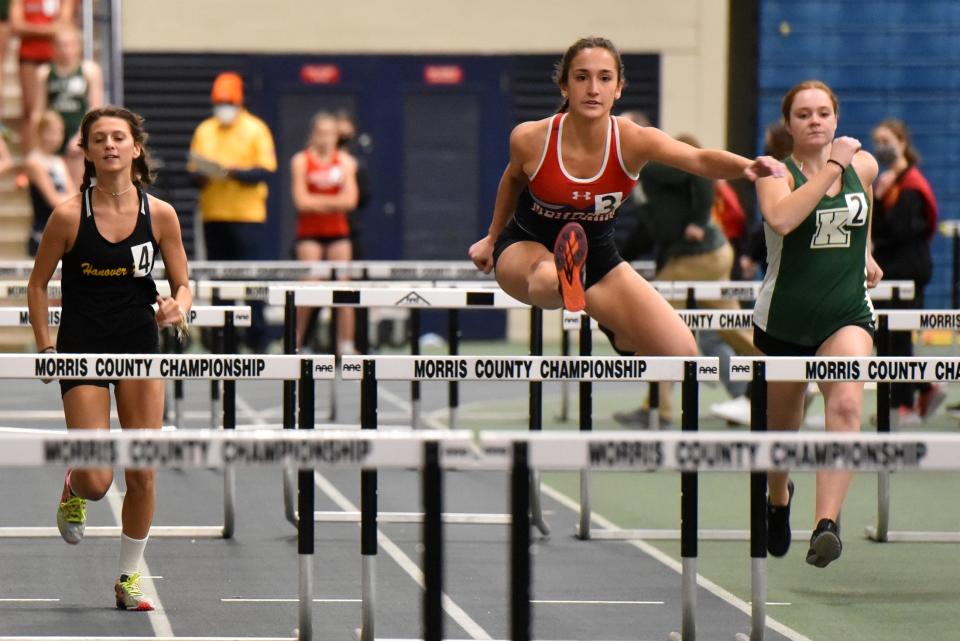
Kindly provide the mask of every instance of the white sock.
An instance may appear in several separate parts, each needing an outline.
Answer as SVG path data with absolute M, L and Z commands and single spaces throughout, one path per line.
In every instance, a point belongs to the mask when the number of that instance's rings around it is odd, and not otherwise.
M 147 541 L 149 537 L 140 540 L 129 537 L 121 532 L 121 539 L 119 563 L 119 574 L 128 576 L 138 572 Z

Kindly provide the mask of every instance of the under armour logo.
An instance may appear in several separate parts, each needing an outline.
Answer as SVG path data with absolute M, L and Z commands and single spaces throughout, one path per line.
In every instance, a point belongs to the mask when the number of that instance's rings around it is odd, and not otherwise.
M 572 191 L 572 198 L 575 200 L 583 199 L 584 200 L 590 200 L 592 196 L 592 192 L 586 191 L 588 192 Z

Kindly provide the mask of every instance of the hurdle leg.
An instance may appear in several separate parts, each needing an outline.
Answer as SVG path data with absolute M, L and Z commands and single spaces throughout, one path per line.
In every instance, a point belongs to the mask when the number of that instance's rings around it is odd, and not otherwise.
M 584 541 L 590 539 L 591 517 L 592 512 L 590 498 L 590 472 L 588 468 L 580 469 L 580 501 L 579 522 L 577 527 L 576 536 Z M 585 381 L 579 383 L 579 428 L 581 432 L 592 432 L 592 383 Z M 589 358 L 592 354 L 592 335 L 590 318 L 585 313 L 581 318 L 579 341 L 580 355 Z
M 423 641 L 443 641 L 443 610 L 442 606 L 443 584 L 443 527 L 442 518 L 443 490 L 442 485 L 443 479 L 439 463 L 439 444 L 435 441 L 424 442 L 424 463 L 422 475 L 422 497 L 424 512 L 423 532 L 422 537 L 424 549 L 423 554 L 424 582 L 423 605 Z
M 541 499 L 540 476 L 537 471 L 532 471 L 529 483 L 529 490 L 531 494 L 529 502 L 531 513 L 530 517 L 533 524 L 544 536 L 548 536 L 550 532 L 550 526 L 544 520 Z M 542 382 L 535 381 L 529 383 L 529 431 L 542 431 Z M 542 309 L 532 305 L 531 310 L 530 337 L 530 356 L 543 356 L 543 320 Z
M 889 538 L 890 486 L 890 474 L 884 470 L 877 473 L 877 521 L 875 527 L 865 526 L 865 533 L 868 538 L 878 542 L 887 542 Z M 876 407 L 877 415 L 877 434 L 888 435 L 891 430 L 891 385 L 887 383 L 877 383 Z M 891 338 L 887 316 L 880 316 L 878 323 L 878 355 L 889 355 L 891 348 Z
M 235 530 L 235 470 L 231 465 L 224 468 L 224 515 L 223 538 L 232 538 Z M 233 431 L 236 427 L 236 380 L 224 380 L 223 411 L 223 429 Z M 226 314 L 223 338 L 224 349 L 236 354 L 236 333 L 233 312 L 229 310 Z
M 287 291 L 285 295 L 284 312 L 283 339 L 284 354 L 292 355 L 296 353 L 296 311 L 294 295 L 294 291 Z M 295 473 L 292 468 L 285 468 L 282 475 L 282 483 L 285 517 L 294 527 L 298 527 L 298 519 L 294 497 L 294 484 Z M 296 410 L 296 382 L 284 380 L 283 385 L 283 429 L 295 430 L 297 417 Z
M 419 339 L 421 332 L 421 315 L 418 309 L 410 309 L 409 326 L 410 345 L 411 355 L 415 356 L 420 355 L 420 346 Z M 411 427 L 417 430 L 420 426 L 420 418 L 421 414 L 420 393 L 421 390 L 419 381 L 415 380 L 411 382 Z
M 763 641 L 765 629 L 767 588 L 767 549 L 766 510 L 767 476 L 765 472 L 751 472 L 750 477 L 750 541 L 751 563 L 751 631 L 749 636 L 742 633 L 735 634 L 735 641 Z M 763 433 L 767 431 L 767 387 L 765 373 L 765 361 L 754 361 L 751 400 L 751 433 Z
M 681 586 L 681 630 L 679 634 L 671 633 L 668 638 L 672 641 L 696 641 L 696 629 L 698 530 L 698 472 L 681 472 L 681 561 L 682 565 Z M 696 361 L 686 361 L 684 368 L 684 379 L 682 385 L 682 406 L 681 429 L 685 432 L 696 432 L 698 428 L 698 409 L 699 397 L 696 376 Z
M 313 586 L 312 573 L 312 566 L 314 551 L 315 525 L 312 518 L 299 518 L 298 524 L 299 586 L 299 598 L 298 637 L 299 641 L 313 641 L 312 621 Z M 304 359 L 301 363 L 300 392 L 300 420 L 299 429 L 311 431 L 314 427 L 314 394 L 313 363 L 312 359 Z M 302 469 L 297 472 L 298 478 L 298 506 L 299 514 L 313 515 L 315 495 L 314 469 Z
M 361 616 L 360 641 L 375 641 L 376 584 L 377 526 L 377 469 L 361 471 Z M 377 426 L 377 388 L 375 360 L 364 360 L 361 384 L 361 430 L 375 430 Z
M 182 379 L 176 379 L 173 381 L 174 415 L 174 424 L 177 429 L 183 428 L 183 411 L 184 383 Z M 174 353 L 178 355 L 183 354 L 183 347 L 179 340 L 173 340 Z M 171 332 L 168 328 L 167 333 Z
M 513 461 L 511 475 L 511 533 L 510 618 L 511 640 L 516 641 L 529 641 L 531 637 L 531 611 L 530 598 L 531 594 L 530 519 L 530 494 L 527 481 L 530 477 L 526 443 L 516 441 L 513 445 Z
M 560 408 L 559 421 L 566 422 L 569 418 L 569 383 L 565 380 L 560 383 L 561 389 Z M 561 311 L 561 356 L 568 356 L 570 352 L 570 340 L 569 335 L 563 320 L 563 314 Z
M 448 309 L 448 354 L 452 356 L 459 355 L 460 331 L 459 314 L 459 310 L 455 309 Z M 457 381 L 448 381 L 448 407 L 449 411 L 448 424 L 448 428 L 455 429 L 459 422 L 458 416 L 459 404 L 459 385 Z

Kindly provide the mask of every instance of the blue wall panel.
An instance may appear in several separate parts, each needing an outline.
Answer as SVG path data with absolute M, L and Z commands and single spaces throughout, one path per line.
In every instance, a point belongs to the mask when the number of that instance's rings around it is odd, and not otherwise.
M 838 134 L 856 136 L 870 149 L 870 129 L 880 120 L 890 116 L 903 119 L 913 131 L 915 144 L 923 157 L 922 167 L 940 202 L 940 220 L 960 218 L 960 151 L 956 143 L 960 125 L 960 2 L 951 0 L 839 0 L 761 0 L 758 85 L 759 92 L 757 146 L 761 149 L 764 127 L 780 118 L 780 102 L 785 92 L 799 81 L 814 78 L 827 82 L 837 94 L 841 104 Z M 950 303 L 950 243 L 939 237 L 933 243 L 935 274 L 927 292 L 927 307 L 947 307 Z

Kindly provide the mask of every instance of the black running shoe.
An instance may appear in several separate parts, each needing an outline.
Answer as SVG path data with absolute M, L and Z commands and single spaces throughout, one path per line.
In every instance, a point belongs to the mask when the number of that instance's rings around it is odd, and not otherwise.
M 839 525 L 831 519 L 821 519 L 812 534 L 809 549 L 806 558 L 806 562 L 819 568 L 823 568 L 833 561 L 840 557 L 842 550 L 842 543 L 839 536 Z
M 788 483 L 788 503 L 784 506 L 776 506 L 771 504 L 768 495 L 767 504 L 767 550 L 770 555 L 776 557 L 782 557 L 786 555 L 791 544 L 792 536 L 790 521 L 790 509 L 795 489 L 791 479 Z

